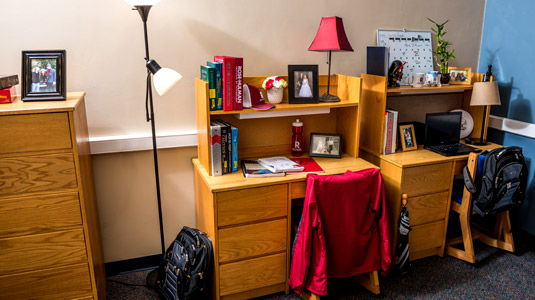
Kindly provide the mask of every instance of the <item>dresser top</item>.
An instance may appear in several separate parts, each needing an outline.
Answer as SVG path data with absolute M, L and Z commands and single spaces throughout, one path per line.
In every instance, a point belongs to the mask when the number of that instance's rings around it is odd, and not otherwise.
M 85 92 L 71 92 L 67 94 L 67 100 L 51 101 L 21 101 L 20 95 L 17 96 L 15 100 L 11 103 L 5 104 L 0 104 L 0 115 L 26 114 L 29 113 L 57 112 L 64 111 L 72 111 L 81 103 L 85 96 Z

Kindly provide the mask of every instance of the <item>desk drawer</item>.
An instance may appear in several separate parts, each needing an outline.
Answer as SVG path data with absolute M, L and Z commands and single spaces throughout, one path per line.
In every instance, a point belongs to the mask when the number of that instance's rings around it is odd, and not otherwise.
M 403 169 L 402 192 L 408 194 L 409 199 L 416 196 L 441 192 L 449 190 L 452 177 L 452 163 L 442 163 L 440 164 L 436 164 Z
M 73 153 L 64 153 L 51 155 L 33 156 L 4 158 L 0 160 L 0 169 L 3 173 L 0 173 L 0 197 L 19 193 L 24 193 L 50 191 L 57 191 L 67 189 L 73 189 L 77 187 L 77 183 Z
M 443 219 L 442 221 L 426 224 L 418 226 L 410 226 L 413 228 L 409 234 L 409 249 L 410 253 L 415 253 L 421 251 L 438 247 L 442 246 L 444 239 L 444 226 L 445 222 Z
M 224 296 L 277 284 L 286 282 L 286 253 L 282 253 L 269 256 L 252 259 L 228 264 L 220 265 L 220 295 Z
M 87 263 L 87 258 L 83 230 L 81 228 L 72 230 L 12 238 L 8 238 L 0 239 L 0 260 L 2 263 L 0 270 L 0 276 L 23 272 L 28 272 L 51 267 L 62 266 L 79 263 Z
M 223 229 L 219 231 L 219 262 L 221 263 L 272 253 L 283 251 L 286 249 L 287 241 L 287 219 L 282 219 L 267 222 Z
M 72 148 L 71 137 L 68 115 L 67 113 L 48 113 L 44 114 L 28 114 L 4 116 L 0 117 L 0 142 L 0 154 L 20 152 L 63 149 Z
M 416 226 L 422 224 L 439 221 L 445 219 L 446 215 L 448 199 L 448 191 L 440 193 L 416 197 L 408 199 L 408 209 L 410 213 L 410 226 Z
M 262 220 L 287 216 L 288 206 L 288 184 L 277 185 L 253 188 L 217 193 L 217 209 L 218 227 Z
M 21 274 L 15 274 L 7 276 L 0 276 L 0 299 L 15 299 L 19 300 L 42 299 L 52 300 L 61 299 L 92 299 L 92 291 L 88 263 L 50 269 L 43 269 Z
M 40 233 L 76 226 L 82 226 L 82 221 L 78 193 L 69 193 L 18 198 L 0 199 L 0 237 L 8 237 L 18 235 L 24 235 Z

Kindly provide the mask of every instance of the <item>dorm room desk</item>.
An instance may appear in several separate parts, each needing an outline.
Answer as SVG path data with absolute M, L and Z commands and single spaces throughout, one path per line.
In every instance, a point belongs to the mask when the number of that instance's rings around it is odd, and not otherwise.
M 384 180 L 386 193 L 386 202 L 388 211 L 392 241 L 392 248 L 393 262 L 396 255 L 399 235 L 399 222 L 402 205 L 401 200 L 402 194 L 407 194 L 408 198 L 407 206 L 409 214 L 411 230 L 409 237 L 410 261 L 436 254 L 442 256 L 444 252 L 453 181 L 455 174 L 462 174 L 462 170 L 467 163 L 468 155 L 452 156 L 444 156 L 425 149 L 420 145 L 417 150 L 404 152 L 399 151 L 393 154 L 386 155 L 378 154 L 361 147 L 360 156 L 378 166 L 381 170 L 381 174 Z M 489 143 L 485 146 L 475 146 L 483 150 L 499 148 L 498 144 Z
M 207 171 L 197 159 L 193 159 L 195 180 L 196 218 L 197 227 L 208 234 L 212 241 L 214 249 L 213 299 L 227 298 L 246 299 L 282 291 L 288 292 L 287 280 L 289 275 L 290 255 L 291 248 L 290 233 L 292 199 L 305 197 L 305 186 L 306 174 L 294 174 L 281 177 L 244 178 L 241 169 L 237 172 L 220 176 L 209 176 Z M 342 174 L 347 170 L 355 171 L 377 167 L 367 161 L 344 154 L 341 159 L 323 158 L 313 158 L 326 171 L 321 175 Z

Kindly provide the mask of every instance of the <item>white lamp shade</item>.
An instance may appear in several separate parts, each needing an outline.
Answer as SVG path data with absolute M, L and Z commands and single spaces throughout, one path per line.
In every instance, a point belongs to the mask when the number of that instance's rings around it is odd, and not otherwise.
M 501 105 L 499 94 L 498 82 L 494 81 L 495 82 L 478 82 L 474 83 L 470 105 L 473 106 Z
M 182 75 L 175 71 L 171 69 L 167 68 L 161 68 L 153 75 L 153 79 L 154 87 L 159 95 L 162 96 L 178 82 L 182 77 Z
M 133 6 L 152 6 L 158 3 L 161 0 L 125 0 L 125 2 L 126 2 Z

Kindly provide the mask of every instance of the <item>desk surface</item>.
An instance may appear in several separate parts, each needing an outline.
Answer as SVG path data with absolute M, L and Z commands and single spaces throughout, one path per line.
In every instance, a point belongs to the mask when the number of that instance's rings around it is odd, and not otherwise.
M 433 163 L 447 162 L 454 161 L 466 161 L 469 155 L 448 156 L 444 156 L 429 150 L 423 149 L 423 145 L 419 145 L 417 150 L 409 151 L 398 151 L 395 153 L 386 155 L 382 154 L 378 155 L 379 158 L 389 162 L 399 167 L 411 167 L 423 165 L 427 165 Z M 471 145 L 477 148 L 484 150 L 488 150 L 498 148 L 503 146 L 496 144 L 488 142 L 490 144 L 483 146 L 477 146 Z M 367 152 L 373 155 L 371 151 L 362 148 Z
M 305 181 L 307 174 L 294 174 L 278 177 L 244 178 L 241 168 L 236 172 L 219 176 L 209 176 L 206 170 L 202 166 L 197 157 L 192 161 L 202 176 L 201 176 L 210 188 L 212 192 L 217 192 L 239 188 L 245 188 L 275 184 Z M 321 166 L 325 173 L 317 173 L 323 175 L 341 174 L 348 170 L 361 170 L 369 168 L 376 168 L 378 167 L 360 158 L 355 158 L 348 155 L 343 155 L 341 159 L 314 157 L 314 160 Z

